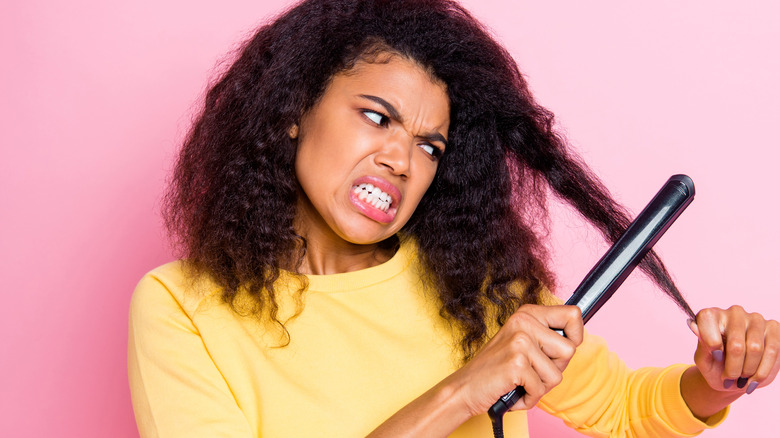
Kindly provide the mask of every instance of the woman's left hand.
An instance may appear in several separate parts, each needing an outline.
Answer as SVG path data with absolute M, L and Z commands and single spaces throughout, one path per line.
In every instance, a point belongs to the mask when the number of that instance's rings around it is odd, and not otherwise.
M 697 315 L 696 321 L 689 321 L 690 328 L 699 339 L 694 359 L 699 372 L 713 390 L 731 393 L 735 395 L 745 393 L 750 394 L 756 389 L 770 384 L 776 377 L 780 368 L 780 322 L 768 320 L 758 313 L 749 313 L 739 306 L 733 306 L 728 309 L 710 308 L 701 310 Z

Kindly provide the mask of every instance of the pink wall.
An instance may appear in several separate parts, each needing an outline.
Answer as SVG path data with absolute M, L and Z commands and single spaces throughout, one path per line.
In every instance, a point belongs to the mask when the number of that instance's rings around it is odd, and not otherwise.
M 0 358 L 0 436 L 136 437 L 125 374 L 126 312 L 131 291 L 142 273 L 172 258 L 159 221 L 158 203 L 176 146 L 187 126 L 190 112 L 217 61 L 258 22 L 279 10 L 286 1 L 187 2 L 178 0 L 129 2 L 17 0 L 3 6 L 0 22 L 0 265 L 4 288 L 0 319 L 3 354 Z M 780 118 L 779 8 L 768 0 L 735 7 L 735 2 L 680 2 L 667 0 L 631 7 L 622 2 L 526 2 L 518 7 L 496 0 L 470 0 L 463 2 L 492 27 L 519 60 L 541 102 L 554 111 L 572 143 L 625 204 L 638 211 L 671 173 L 686 172 L 697 181 L 698 198 L 658 246 L 694 308 L 737 303 L 780 319 L 776 250 L 780 235 L 771 218 L 777 217 L 777 124 Z M 591 323 L 633 367 L 691 360 L 694 342 L 681 313 L 640 277 L 634 277 Z M 554 220 L 555 257 L 563 291 L 572 289 L 603 250 L 591 230 L 563 209 Z M 780 383 L 741 399 L 726 424 L 706 436 L 717 437 L 762 435 L 768 431 L 780 390 Z M 555 420 L 534 412 L 532 426 L 537 435 L 569 436 Z

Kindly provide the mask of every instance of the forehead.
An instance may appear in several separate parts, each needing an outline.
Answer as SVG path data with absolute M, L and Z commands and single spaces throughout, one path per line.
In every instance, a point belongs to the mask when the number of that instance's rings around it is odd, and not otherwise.
M 434 83 L 446 89 L 446 84 L 435 75 L 433 71 L 414 59 L 404 55 L 389 48 L 380 48 L 382 49 L 368 50 L 360 56 L 346 68 L 336 75 L 351 76 L 363 72 L 368 68 L 368 70 L 374 70 L 370 67 L 377 67 L 380 71 L 382 65 L 388 65 L 393 68 L 405 68 L 416 73 L 423 73 L 431 83 Z
M 400 112 L 423 113 L 432 116 L 449 118 L 449 101 L 446 85 L 431 72 L 415 61 L 400 55 L 386 53 L 381 55 L 372 56 L 370 60 L 359 60 L 350 68 L 335 75 L 330 82 L 325 93 L 333 92 L 345 95 L 375 95 L 388 101 L 398 108 Z

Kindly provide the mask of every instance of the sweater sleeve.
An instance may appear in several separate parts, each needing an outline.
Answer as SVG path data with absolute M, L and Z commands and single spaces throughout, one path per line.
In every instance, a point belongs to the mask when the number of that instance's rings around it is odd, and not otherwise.
M 133 407 L 141 437 L 248 437 L 253 436 L 247 421 L 238 406 L 228 385 L 211 359 L 196 326 L 175 296 L 169 284 L 153 271 L 140 281 L 131 300 L 129 323 L 128 371 Z
M 642 368 L 632 372 L 614 353 L 609 352 L 604 339 L 586 333 L 585 341 L 578 349 L 564 373 L 563 382 L 544 397 L 538 405 L 543 410 L 562 419 L 569 426 L 586 435 L 598 437 L 688 437 L 697 435 L 703 430 L 717 426 L 724 420 L 728 412 L 727 408 L 703 422 L 693 416 L 682 397 L 680 390 L 680 379 L 687 365 L 675 365 L 665 368 Z

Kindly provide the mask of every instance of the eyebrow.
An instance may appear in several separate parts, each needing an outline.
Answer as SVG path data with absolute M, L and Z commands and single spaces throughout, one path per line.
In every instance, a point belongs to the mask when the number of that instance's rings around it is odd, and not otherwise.
M 389 113 L 390 117 L 402 123 L 403 122 L 403 118 L 394 106 L 382 98 L 377 96 L 361 94 L 359 97 L 372 101 L 384 107 L 385 110 Z M 448 143 L 445 137 L 441 134 L 437 132 L 432 132 L 421 136 L 419 136 L 429 141 L 437 141 L 443 143 L 447 147 Z

